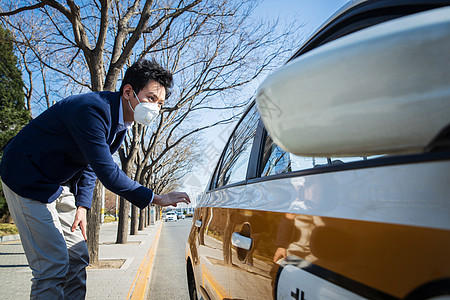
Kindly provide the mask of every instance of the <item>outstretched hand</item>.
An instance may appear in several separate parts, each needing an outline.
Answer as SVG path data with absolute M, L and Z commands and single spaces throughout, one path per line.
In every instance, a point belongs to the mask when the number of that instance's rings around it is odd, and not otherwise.
M 163 195 L 159 195 L 155 194 L 154 196 L 153 203 L 162 206 L 177 206 L 177 204 L 182 202 L 187 204 L 191 203 L 188 195 L 184 192 L 173 192 Z

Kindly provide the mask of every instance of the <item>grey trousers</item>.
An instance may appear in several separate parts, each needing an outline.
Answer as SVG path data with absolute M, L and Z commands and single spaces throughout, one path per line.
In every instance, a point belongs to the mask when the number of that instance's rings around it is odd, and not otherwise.
M 66 186 L 63 187 L 63 192 L 57 200 L 48 204 L 22 197 L 11 190 L 7 185 L 2 182 L 4 194 L 12 217 L 19 231 L 21 241 L 33 276 L 30 299 L 85 299 L 86 289 L 86 267 L 89 263 L 89 257 L 86 243 L 79 228 L 74 232 L 70 231 L 75 217 L 76 209 L 74 196 Z

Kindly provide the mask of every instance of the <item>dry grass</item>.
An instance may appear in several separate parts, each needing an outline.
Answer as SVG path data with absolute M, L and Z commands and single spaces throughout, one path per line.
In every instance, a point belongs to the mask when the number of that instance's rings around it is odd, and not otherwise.
M 105 216 L 104 219 L 104 223 L 108 223 L 117 221 L 115 219 L 115 217 L 111 216 L 110 216 Z
M 11 223 L 0 223 L 0 236 L 14 235 L 18 234 L 18 231 L 15 224 Z

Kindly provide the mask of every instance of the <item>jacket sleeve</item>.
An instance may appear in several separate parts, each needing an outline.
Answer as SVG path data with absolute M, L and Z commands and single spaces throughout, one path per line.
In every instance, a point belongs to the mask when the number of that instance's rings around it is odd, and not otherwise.
M 91 103 L 90 105 L 83 105 L 70 112 L 71 120 L 68 124 L 69 130 L 90 166 L 93 171 L 106 188 L 126 199 L 140 208 L 144 208 L 150 203 L 153 198 L 153 192 L 149 189 L 130 179 L 118 166 L 114 161 L 110 152 L 109 146 L 106 141 L 109 131 L 109 106 L 102 107 L 100 104 L 95 104 Z M 92 197 L 93 191 L 92 181 L 95 185 L 94 175 L 88 171 L 83 173 L 85 186 L 79 185 L 80 191 L 80 202 L 87 203 L 86 197 Z
M 91 209 L 93 194 L 97 177 L 95 173 L 89 164 L 81 174 L 79 179 L 77 183 L 77 192 L 75 197 L 76 201 L 76 206 L 83 206 Z

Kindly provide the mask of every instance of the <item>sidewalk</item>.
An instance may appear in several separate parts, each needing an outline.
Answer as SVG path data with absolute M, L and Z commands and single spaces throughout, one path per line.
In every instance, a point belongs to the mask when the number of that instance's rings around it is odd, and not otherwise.
M 133 236 L 128 236 L 128 244 L 116 244 L 117 223 L 105 224 L 101 227 L 99 256 L 99 260 L 125 260 L 120 269 L 87 269 L 87 294 L 86 299 L 144 299 L 151 272 L 153 259 L 159 237 L 160 230 L 162 225 L 161 221 L 157 221 L 155 225 L 150 226 Z M 0 281 L 1 299 L 29 299 L 32 275 L 27 263 L 20 240 L 0 242 Z

